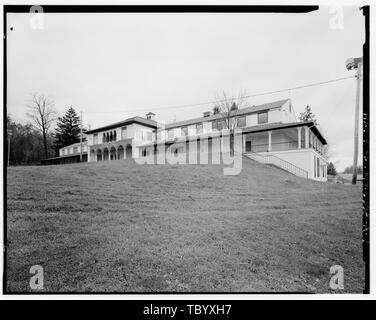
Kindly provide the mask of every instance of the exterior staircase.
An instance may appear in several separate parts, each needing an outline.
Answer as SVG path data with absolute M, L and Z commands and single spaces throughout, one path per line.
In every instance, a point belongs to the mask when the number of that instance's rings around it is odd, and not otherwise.
M 272 165 L 293 174 L 300 177 L 308 179 L 308 172 L 305 170 L 283 159 L 282 159 L 275 155 L 266 155 L 253 152 L 247 152 L 243 155 L 251 159 L 263 164 Z

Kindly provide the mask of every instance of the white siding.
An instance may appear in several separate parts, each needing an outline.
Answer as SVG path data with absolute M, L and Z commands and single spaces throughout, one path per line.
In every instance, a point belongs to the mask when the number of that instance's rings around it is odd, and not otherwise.
M 246 124 L 247 128 L 249 126 L 253 126 L 257 125 L 257 114 L 251 114 L 246 116 Z
M 203 122 L 203 133 L 207 133 L 212 132 L 212 122 L 210 121 L 205 121 L 207 122 Z
M 282 114 L 281 109 L 277 108 L 279 109 L 275 109 L 269 110 L 268 115 L 268 123 L 271 123 L 282 122 Z
M 188 127 L 188 135 L 196 135 L 196 125 L 191 125 L 189 126 Z

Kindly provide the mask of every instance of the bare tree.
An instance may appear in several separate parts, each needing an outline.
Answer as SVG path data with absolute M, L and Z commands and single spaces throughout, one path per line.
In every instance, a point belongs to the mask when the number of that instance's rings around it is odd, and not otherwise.
M 55 110 L 53 101 L 41 94 L 33 94 L 31 99 L 28 105 L 29 111 L 27 114 L 32 121 L 34 126 L 37 130 L 41 132 L 43 138 L 43 142 L 45 158 L 48 158 L 48 143 L 47 139 L 48 135 L 51 125 L 55 120 L 57 115 Z
M 239 111 L 249 105 L 246 101 L 246 95 L 244 91 L 240 91 L 238 96 L 228 94 L 224 91 L 220 94 L 215 94 L 215 100 L 213 110 L 213 114 L 219 114 L 219 119 L 224 125 L 222 125 L 222 129 L 227 129 L 230 133 L 230 151 L 233 155 L 234 149 L 234 131 L 238 124 Z

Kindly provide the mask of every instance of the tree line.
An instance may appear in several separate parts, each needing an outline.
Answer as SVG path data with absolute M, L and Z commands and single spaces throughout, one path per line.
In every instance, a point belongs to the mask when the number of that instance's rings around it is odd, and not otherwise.
M 27 116 L 29 120 L 26 124 L 18 123 L 14 120 L 10 114 L 7 115 L 7 133 L 6 146 L 9 153 L 9 165 L 32 164 L 38 164 L 41 160 L 53 157 L 59 156 L 59 149 L 80 141 L 80 117 L 74 108 L 70 105 L 64 115 L 59 117 L 54 107 L 54 102 L 44 95 L 33 94 L 27 106 L 28 108 Z M 87 131 L 83 128 L 83 132 Z

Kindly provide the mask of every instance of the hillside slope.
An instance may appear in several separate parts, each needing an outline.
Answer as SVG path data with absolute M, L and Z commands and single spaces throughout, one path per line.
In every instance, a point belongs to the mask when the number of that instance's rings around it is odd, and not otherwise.
M 30 267 L 35 264 L 42 265 L 45 271 L 44 291 L 60 291 L 173 292 L 177 291 L 226 292 L 288 291 L 311 292 L 329 292 L 329 268 L 333 265 L 343 265 L 345 276 L 345 292 L 361 292 L 363 288 L 364 268 L 362 260 L 362 207 L 360 186 L 336 185 L 305 180 L 275 168 L 271 168 L 244 158 L 242 173 L 237 176 L 223 176 L 222 166 L 188 165 L 183 166 L 139 165 L 130 162 L 120 161 L 37 167 L 12 167 L 8 169 L 7 214 L 8 239 L 7 258 L 7 287 L 9 291 L 29 291 Z

